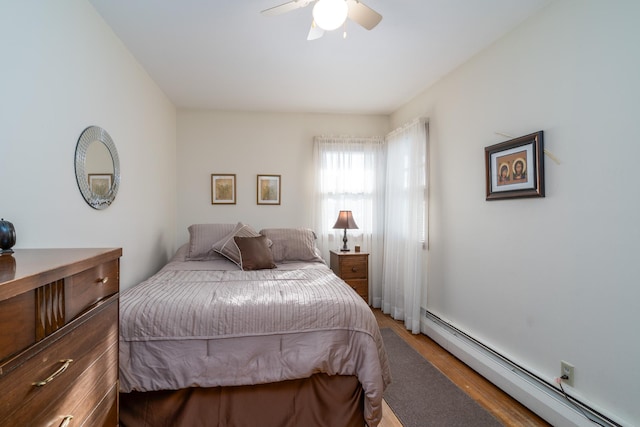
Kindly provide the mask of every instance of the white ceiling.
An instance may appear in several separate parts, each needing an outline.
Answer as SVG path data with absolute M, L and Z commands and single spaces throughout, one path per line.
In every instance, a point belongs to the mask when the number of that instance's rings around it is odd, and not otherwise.
M 306 41 L 311 21 L 312 6 L 275 16 L 262 16 L 259 11 L 281 4 L 287 0 L 89 0 L 137 59 L 177 107 L 250 111 L 389 114 L 545 6 L 553 0 L 364 0 L 365 4 L 384 16 L 380 24 L 370 32 L 348 20 L 346 40 L 342 38 L 342 30 L 326 33 L 320 40 Z

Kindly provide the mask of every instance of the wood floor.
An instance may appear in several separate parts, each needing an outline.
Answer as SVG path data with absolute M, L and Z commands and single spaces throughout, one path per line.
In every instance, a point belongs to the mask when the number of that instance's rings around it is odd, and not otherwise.
M 405 329 L 404 324 L 395 320 L 384 314 L 378 309 L 373 309 L 380 327 L 391 328 L 410 345 L 453 382 L 506 426 L 530 427 L 537 426 L 551 426 L 542 419 L 492 384 L 445 350 L 432 340 L 423 334 L 414 335 Z M 383 409 L 383 419 L 379 427 L 403 427 L 385 402 Z

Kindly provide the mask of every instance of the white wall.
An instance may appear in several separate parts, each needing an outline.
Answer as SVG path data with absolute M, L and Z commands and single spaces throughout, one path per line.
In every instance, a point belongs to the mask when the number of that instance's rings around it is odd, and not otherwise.
M 14 224 L 17 234 L 16 248 L 57 247 L 122 247 L 124 255 L 121 261 L 121 285 L 123 289 L 133 285 L 157 270 L 175 247 L 175 152 L 176 114 L 173 106 L 86 0 L 27 0 L 22 1 L 3 1 L 0 7 L 0 40 L 2 56 L 0 71 L 0 215 Z M 74 154 L 77 141 L 83 129 L 91 125 L 101 126 L 109 132 L 118 150 L 121 166 L 121 186 L 114 203 L 102 212 L 87 206 L 79 191 L 74 176 Z
M 637 329 L 640 319 L 640 263 L 638 259 L 640 191 L 637 162 L 640 157 L 637 129 L 640 88 L 640 2 L 632 0 L 605 2 L 594 0 L 559 1 L 404 106 L 391 117 L 392 128 L 420 114 L 429 117 L 431 134 L 430 242 L 427 308 L 549 381 L 559 375 L 561 359 L 575 364 L 575 386 L 570 393 L 628 425 L 640 425 L 640 368 L 640 341 Z M 507 140 L 495 132 L 519 136 L 543 129 L 546 148 L 560 160 L 560 165 L 545 157 L 546 198 L 485 202 L 484 147 Z
M 317 135 L 341 135 L 364 136 L 385 135 L 388 131 L 388 116 L 234 112 L 178 110 L 178 202 L 177 237 L 179 244 L 188 241 L 188 226 L 195 223 L 233 223 L 241 221 L 251 225 L 257 230 L 267 227 L 313 227 L 313 137 Z M 211 205 L 210 174 L 236 173 L 237 205 Z M 281 174 L 281 206 L 257 205 L 257 174 Z

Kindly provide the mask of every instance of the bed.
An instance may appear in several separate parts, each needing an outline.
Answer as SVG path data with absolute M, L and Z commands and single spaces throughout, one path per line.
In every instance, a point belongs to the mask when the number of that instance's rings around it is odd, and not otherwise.
M 383 391 L 391 379 L 386 353 L 375 317 L 364 300 L 328 268 L 315 247 L 315 236 L 311 230 L 296 228 L 263 229 L 258 233 L 245 223 L 231 224 L 195 224 L 189 227 L 190 239 L 160 271 L 142 283 L 123 292 L 120 301 L 120 426 L 234 426 L 291 426 L 376 427 L 381 420 Z

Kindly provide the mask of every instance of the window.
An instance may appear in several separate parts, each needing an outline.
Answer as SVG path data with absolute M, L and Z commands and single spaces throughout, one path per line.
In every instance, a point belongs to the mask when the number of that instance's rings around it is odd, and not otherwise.
M 317 137 L 314 141 L 314 148 L 316 188 L 314 228 L 318 236 L 318 245 L 325 260 L 329 260 L 329 251 L 342 246 L 343 230 L 334 230 L 333 226 L 340 210 L 351 210 L 358 229 L 348 231 L 348 246 L 360 245 L 363 252 L 369 252 L 369 265 L 370 293 L 374 298 L 372 302 L 376 306 L 375 289 L 380 287 L 383 233 L 385 170 L 385 145 L 382 137 L 364 138 L 351 138 L 347 137 L 337 138 Z

